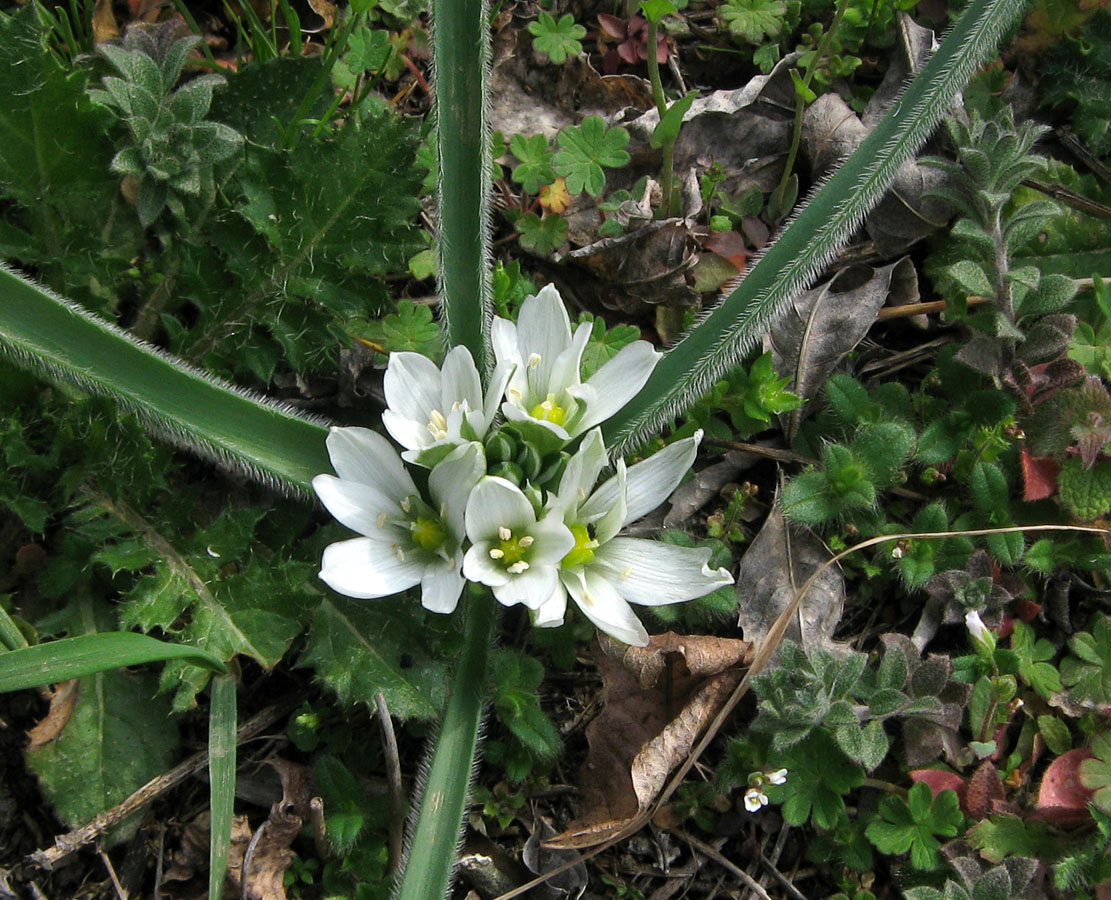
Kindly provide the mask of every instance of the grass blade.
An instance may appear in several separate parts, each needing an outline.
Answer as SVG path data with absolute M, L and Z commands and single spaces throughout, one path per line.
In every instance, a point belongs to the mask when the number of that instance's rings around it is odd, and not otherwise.
M 124 409 L 137 415 L 151 431 L 179 446 L 291 494 L 309 494 L 312 476 L 331 470 L 325 447 L 326 425 L 268 399 L 237 388 L 133 338 L 126 333 L 0 264 L 0 355 L 37 374 L 116 400 Z
M 221 900 L 225 880 L 230 847 L 236 780 L 237 687 L 235 679 L 228 674 L 213 678 L 209 714 L 209 749 L 210 807 L 211 824 L 210 835 L 209 900 Z
M 994 56 L 1000 37 L 1022 11 L 1024 0 L 971 0 L 938 49 L 880 123 L 830 179 L 816 191 L 736 288 L 666 355 L 638 396 L 604 426 L 607 442 L 619 454 L 629 453 L 694 403 L 739 362 L 774 323 L 787 303 L 807 286 L 848 239 L 893 180 L 900 166 L 910 159 L 935 128 L 976 68 Z
M 117 668 L 173 659 L 179 659 L 224 674 L 228 669 L 220 659 L 202 650 L 178 644 L 167 643 L 143 634 L 127 632 L 101 632 L 61 639 L 0 654 L 0 693 L 46 685 Z

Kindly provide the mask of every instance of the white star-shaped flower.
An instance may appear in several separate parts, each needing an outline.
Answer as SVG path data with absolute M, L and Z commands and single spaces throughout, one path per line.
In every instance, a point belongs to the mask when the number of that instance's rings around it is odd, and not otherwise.
M 567 465 L 558 489 L 558 503 L 575 544 L 562 560 L 559 570 L 559 587 L 537 612 L 533 623 L 544 628 L 563 623 L 568 593 L 589 620 L 606 633 L 633 646 L 647 646 L 648 634 L 629 604 L 656 606 L 683 602 L 701 597 L 734 580 L 727 570 L 709 568 L 709 549 L 686 548 L 651 540 L 618 536 L 619 530 L 650 512 L 671 494 L 693 462 L 702 433 L 676 442 L 655 455 L 628 468 L 619 459 L 616 474 L 595 490 L 593 485 L 608 460 L 599 429 L 589 433 Z
M 484 400 L 479 374 L 469 351 L 458 345 L 446 354 L 442 370 L 426 357 L 413 352 L 396 352 L 390 355 L 383 385 L 387 406 L 382 417 L 383 424 L 395 440 L 406 449 L 402 456 L 405 461 L 430 468 L 461 444 L 470 441 L 481 441 L 490 427 L 510 372 L 505 366 L 497 368 Z
M 592 332 L 591 323 L 580 324 L 572 335 L 569 317 L 557 289 L 549 285 L 523 303 L 516 323 L 499 317 L 492 322 L 491 340 L 499 367 L 513 371 L 505 391 L 506 402 L 501 408 L 508 421 L 548 434 L 560 445 L 601 423 L 618 411 L 642 388 L 661 356 L 647 341 L 636 341 L 624 347 L 584 382 L 581 377 L 581 359 Z
M 747 811 L 752 812 L 756 812 L 769 803 L 769 797 L 758 788 L 749 788 L 744 795 L 744 804 Z
M 530 502 L 518 487 L 504 478 L 487 475 L 470 493 L 465 516 L 466 533 L 472 544 L 464 556 L 463 572 L 467 579 L 489 586 L 498 601 L 504 605 L 522 604 L 534 611 L 550 598 L 558 586 L 558 569 L 561 561 L 575 544 L 575 539 L 563 522 L 558 510 L 548 509 L 539 518 Z
M 465 506 L 471 490 L 485 472 L 485 460 L 480 444 L 470 442 L 451 451 L 430 473 L 428 483 L 433 506 L 424 501 L 394 448 L 385 437 L 365 428 L 333 428 L 326 439 L 329 455 L 338 477 L 325 474 L 314 477 L 313 488 L 331 515 L 363 537 L 335 543 L 325 548 L 320 578 L 337 592 L 354 598 L 376 598 L 391 595 L 420 584 L 423 607 L 435 612 L 448 613 L 455 609 L 464 584 L 462 569 Z

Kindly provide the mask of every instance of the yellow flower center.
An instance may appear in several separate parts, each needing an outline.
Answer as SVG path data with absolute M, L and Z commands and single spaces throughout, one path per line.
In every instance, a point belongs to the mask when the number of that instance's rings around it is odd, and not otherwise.
M 536 405 L 530 410 L 530 414 L 533 418 L 548 421 L 558 425 L 562 425 L 565 419 L 566 411 L 555 402 L 555 394 L 549 393 L 544 401 Z
M 526 534 L 516 538 L 508 527 L 500 527 L 498 533 L 499 543 L 490 549 L 489 556 L 508 572 L 512 574 L 519 574 L 529 569 L 528 556 L 528 550 L 536 540 L 531 536 Z
M 565 556 L 561 562 L 561 568 L 568 569 L 589 564 L 594 559 L 594 550 L 599 546 L 599 542 L 593 539 L 586 524 L 574 524 L 568 527 L 575 539 L 575 545 Z
M 442 523 L 437 519 L 419 516 L 410 526 L 413 539 L 416 544 L 426 551 L 437 551 L 446 540 L 447 536 Z

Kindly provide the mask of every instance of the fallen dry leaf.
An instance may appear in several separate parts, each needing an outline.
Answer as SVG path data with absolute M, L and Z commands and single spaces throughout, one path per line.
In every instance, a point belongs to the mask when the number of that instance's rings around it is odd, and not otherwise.
M 120 32 L 113 10 L 112 0 L 96 0 L 92 17 L 93 43 L 98 44 L 119 36 Z
M 50 743 L 57 738 L 69 720 L 77 701 L 79 679 L 72 679 L 55 685 L 51 697 L 47 715 L 26 733 L 30 739 L 27 750 L 33 750 Z
M 683 762 L 697 738 L 742 678 L 736 666 L 750 660 L 752 645 L 745 641 L 669 633 L 652 637 L 648 648 L 632 648 L 600 635 L 600 652 L 595 655 L 603 678 L 604 711 L 585 729 L 590 748 L 579 776 L 584 814 L 560 834 L 542 843 L 548 849 L 580 849 L 601 843 L 627 826 L 641 812 L 648 809 L 664 786 L 669 773 Z
M 824 564 L 832 555 L 821 541 L 810 530 L 797 526 L 790 526 L 776 504 L 741 560 L 736 582 L 739 596 L 739 623 L 746 639 L 759 646 L 774 623 L 793 600 L 797 592 L 818 567 Z M 819 647 L 834 649 L 832 636 L 841 616 L 845 600 L 844 580 L 838 566 L 831 566 L 824 571 L 806 594 L 785 636 L 806 648 Z
M 1078 748 L 1066 752 L 1052 761 L 1046 770 L 1040 787 L 1035 812 L 1030 817 L 1060 823 L 1079 823 L 1089 821 L 1091 817 L 1088 807 L 1094 792 L 1084 787 L 1080 780 L 1080 764 L 1086 759 L 1093 758 L 1092 752 L 1086 748 Z
M 797 296 L 771 331 L 769 342 L 775 371 L 789 377 L 788 389 L 809 401 L 815 400 L 842 359 L 857 346 L 872 326 L 880 309 L 891 296 L 899 306 L 917 295 L 917 273 L 909 257 L 879 268 L 863 265 L 851 266 L 839 272 L 827 283 Z M 795 436 L 801 423 L 815 408 L 814 402 L 807 402 L 802 407 L 780 417 L 789 440 Z

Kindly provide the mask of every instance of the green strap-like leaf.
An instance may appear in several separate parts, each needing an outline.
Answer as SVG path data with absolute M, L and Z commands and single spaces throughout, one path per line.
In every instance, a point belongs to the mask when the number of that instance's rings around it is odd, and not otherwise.
M 209 761 L 211 832 L 209 878 L 209 900 L 221 900 L 226 874 L 234 809 L 236 770 L 237 699 L 235 679 L 228 674 L 213 678 L 209 720 Z
M 440 170 L 439 244 L 441 255 L 442 310 L 449 346 L 464 345 L 472 352 L 480 371 L 484 371 L 486 326 L 489 315 L 490 279 L 489 231 L 490 141 L 485 106 L 484 89 L 489 61 L 489 32 L 485 0 L 439 0 L 434 5 L 434 43 L 436 86 L 437 141 Z
M 112 399 L 137 416 L 156 433 L 178 445 L 290 493 L 307 493 L 313 476 L 331 470 L 325 447 L 326 425 L 262 397 L 234 387 L 134 339 L 121 330 L 70 303 L 0 264 L 0 355 L 33 372 Z
M 603 427 L 608 441 L 618 455 L 634 449 L 694 403 L 743 358 L 780 315 L 788 301 L 806 287 L 850 237 L 893 180 L 897 172 L 930 135 L 976 67 L 994 56 L 1000 36 L 1024 8 L 1024 0 L 971 0 L 931 59 L 880 123 L 833 176 L 811 198 L 733 292 L 667 354 L 637 397 Z
M 146 635 L 127 632 L 102 632 L 61 639 L 0 654 L 0 693 L 46 685 L 117 668 L 173 659 L 181 659 L 220 673 L 228 671 L 223 662 L 205 651 L 183 645 L 167 643 Z
M 497 617 L 497 604 L 488 590 L 474 590 L 468 596 L 465 648 L 456 668 L 450 697 L 446 706 L 420 801 L 420 808 L 409 842 L 411 848 L 400 888 L 394 900 L 436 900 L 447 895 L 454 866 L 459 834 L 469 795 L 473 765 L 477 753 L 479 728 L 484 704 L 484 693 L 490 648 Z

